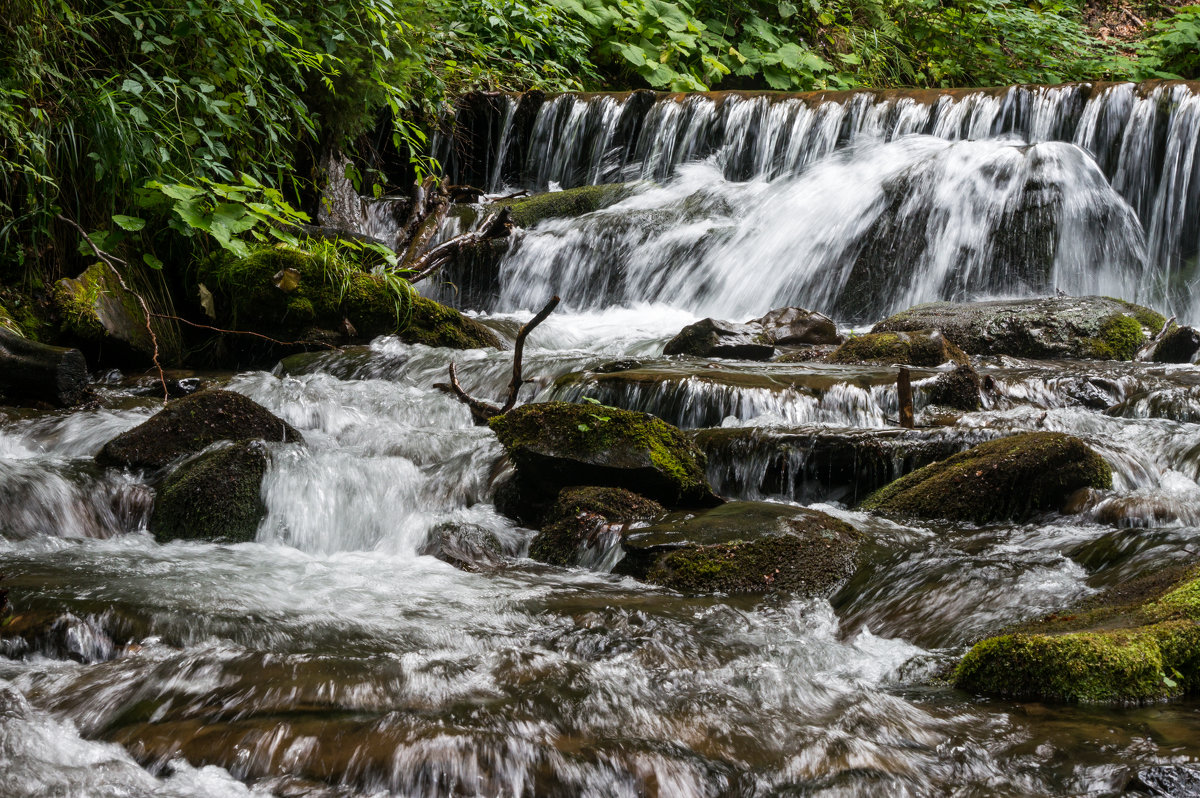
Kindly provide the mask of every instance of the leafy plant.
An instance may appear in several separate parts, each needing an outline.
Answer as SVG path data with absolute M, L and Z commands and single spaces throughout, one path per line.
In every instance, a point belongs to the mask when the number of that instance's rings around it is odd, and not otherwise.
M 1194 79 L 1200 76 L 1200 4 L 1176 9 L 1173 15 L 1154 24 L 1149 35 L 1141 44 L 1141 60 L 1139 64 L 1139 72 L 1142 77 L 1149 77 Z

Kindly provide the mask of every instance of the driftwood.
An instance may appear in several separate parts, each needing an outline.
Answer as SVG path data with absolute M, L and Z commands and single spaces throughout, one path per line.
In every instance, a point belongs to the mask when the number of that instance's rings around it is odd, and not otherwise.
M 503 238 L 510 234 L 512 226 L 510 210 L 507 206 L 489 215 L 477 230 L 457 236 L 435 247 L 408 262 L 404 267 L 413 273 L 408 279 L 410 284 L 424 280 L 454 259 L 463 248 L 474 245 L 484 240 Z
M 560 302 L 560 297 L 555 296 L 528 322 L 522 326 L 517 336 L 514 348 L 513 370 L 506 401 L 502 406 L 471 397 L 463 388 L 457 377 L 456 363 L 451 362 L 449 366 L 449 391 L 470 408 L 474 422 L 478 425 L 484 425 L 492 417 L 508 413 L 515 407 L 520 389 L 524 382 L 522 374 L 524 342 L 530 332 L 546 319 Z
M 43 402 L 58 406 L 71 406 L 81 399 L 88 382 L 87 365 L 84 357 L 78 349 L 50 346 L 28 340 L 0 327 L 0 392 L 11 402 Z

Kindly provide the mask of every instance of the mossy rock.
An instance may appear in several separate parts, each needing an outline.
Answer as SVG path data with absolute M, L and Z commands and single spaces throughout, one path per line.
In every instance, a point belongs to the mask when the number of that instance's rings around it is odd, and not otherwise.
M 802 595 L 829 595 L 855 572 L 864 535 L 848 524 L 818 511 L 764 502 L 733 502 L 695 514 L 681 512 L 653 525 L 627 534 L 622 543 L 626 555 L 614 571 L 685 593 L 758 594 L 780 592 Z
M 261 497 L 261 484 L 269 462 L 266 450 L 261 441 L 243 441 L 206 452 L 176 469 L 158 489 L 148 529 L 160 543 L 176 539 L 241 542 L 254 540 L 259 523 L 267 512 Z
M 76 278 L 64 278 L 56 283 L 51 294 L 51 300 L 61 321 L 61 334 L 64 339 L 85 349 L 94 358 L 102 361 L 147 363 L 155 354 L 155 344 L 149 329 L 157 336 L 160 361 L 171 362 L 178 359 L 178 353 L 171 348 L 174 337 L 161 321 L 152 318 L 148 328 L 146 315 L 137 296 L 123 287 L 110 267 L 96 262 Z
M 1165 319 L 1153 310 L 1121 300 L 1105 297 L 1055 297 L 1029 300 L 1003 300 L 965 303 L 937 302 L 919 305 L 892 316 L 875 325 L 872 332 L 904 332 L 938 329 L 968 353 L 974 355 L 1007 355 L 1037 359 L 1069 358 L 1130 360 L 1144 344 L 1162 328 Z
M 154 469 L 163 467 L 182 456 L 198 453 L 214 443 L 224 440 L 235 441 L 258 440 L 295 443 L 303 442 L 301 435 L 292 426 L 249 398 L 237 393 L 221 390 L 206 390 L 169 402 L 161 411 L 139 426 L 125 432 L 106 443 L 96 457 L 96 461 L 105 466 Z
M 4 305 L 0 303 L 0 328 L 4 329 L 14 334 L 22 337 L 26 337 L 23 330 L 14 317 L 8 311 Z
M 1006 698 L 1073 703 L 1134 704 L 1166 700 L 1200 692 L 1200 575 L 1195 569 L 1177 581 L 1162 579 L 1163 573 L 1178 577 L 1177 567 L 1119 586 L 1072 613 L 1052 615 L 1022 629 L 978 642 L 955 668 L 954 681 L 963 690 Z
M 547 513 L 541 531 L 532 539 L 529 556 L 533 559 L 553 565 L 568 566 L 579 564 L 582 551 L 597 544 L 599 537 L 606 531 L 613 531 L 619 537 L 627 530 L 629 524 L 655 520 L 666 514 L 666 509 L 659 503 L 622 488 L 600 487 L 575 487 L 563 489 Z
M 882 488 L 863 502 L 862 509 L 930 519 L 940 518 L 983 523 L 1007 519 L 1022 519 L 1040 511 L 1057 510 L 1074 491 L 1088 487 L 1107 489 L 1112 487 L 1112 472 L 1105 460 L 1080 439 L 1060 433 L 1039 432 L 1022 434 L 987 442 L 911 473 Z
M 710 506 L 720 503 L 705 479 L 705 457 L 680 430 L 653 416 L 600 405 L 551 402 L 524 405 L 489 422 L 515 465 L 521 482 L 552 496 L 563 487 L 585 485 L 626 488 L 671 506 Z
M 546 219 L 581 216 L 613 205 L 632 195 L 635 190 L 634 184 L 607 184 L 575 188 L 562 191 L 544 193 L 525 198 L 502 200 L 496 204 L 509 206 L 513 224 L 522 228 L 529 228 Z
M 938 375 L 929 391 L 929 400 L 931 404 L 972 412 L 980 409 L 982 384 L 979 375 L 969 364 L 958 365 L 954 370 Z
M 277 247 L 259 249 L 246 258 L 238 259 L 223 255 L 207 259 L 198 266 L 197 281 L 212 293 L 219 324 L 229 329 L 254 332 L 285 342 L 325 341 L 331 338 L 368 339 L 393 333 L 405 341 L 461 349 L 501 346 L 493 331 L 453 309 L 414 294 L 397 295 L 378 275 L 352 269 L 334 270 L 325 267 L 322 260 L 302 251 Z
M 828 362 L 842 364 L 902 364 L 923 367 L 935 367 L 949 361 L 965 365 L 969 360 L 965 353 L 945 337 L 936 331 L 923 330 L 911 332 L 875 332 L 851 337 L 829 356 Z

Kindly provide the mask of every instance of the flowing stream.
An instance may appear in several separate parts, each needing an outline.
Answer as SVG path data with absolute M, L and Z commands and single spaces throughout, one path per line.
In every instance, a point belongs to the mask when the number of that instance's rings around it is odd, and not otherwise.
M 1152 569 L 1200 556 L 1200 367 L 1184 365 L 979 359 L 976 366 L 997 385 L 983 409 L 934 430 L 898 433 L 893 370 L 879 367 L 724 362 L 719 370 L 660 355 L 678 329 L 707 314 L 739 320 L 791 301 L 825 307 L 847 326 L 940 294 L 1044 294 L 1048 283 L 1023 279 L 979 241 L 1008 226 L 1031 182 L 1044 187 L 1052 220 L 1049 286 L 1147 299 L 1165 268 L 1151 200 L 1111 176 L 1137 161 L 1129 129 L 1148 98 L 1118 86 L 1100 97 L 1028 101 L 1020 140 L 994 92 L 958 100 L 969 108 L 846 102 L 792 108 L 757 100 L 719 105 L 705 98 L 644 104 L 644 127 L 672 128 L 620 155 L 593 130 L 619 127 L 623 100 L 603 98 L 551 100 L 559 144 L 544 143 L 537 181 L 567 183 L 653 178 L 619 205 L 575 220 L 551 220 L 518 236 L 501 266 L 498 294 L 478 317 L 508 338 L 550 291 L 567 300 L 527 341 L 524 400 L 589 398 L 657 414 L 688 430 L 710 427 L 748 436 L 750 449 L 710 448 L 709 477 L 722 495 L 813 506 L 852 522 L 872 540 L 861 568 L 832 598 L 686 597 L 597 569 L 550 568 L 525 557 L 532 534 L 496 512 L 491 496 L 505 468 L 496 437 L 435 386 L 453 359 L 474 395 L 501 397 L 509 380 L 510 352 L 441 350 L 381 337 L 366 348 L 290 359 L 272 371 L 205 377 L 255 399 L 303 432 L 305 445 L 272 444 L 262 494 L 268 513 L 250 544 L 158 543 L 144 530 L 154 491 L 144 475 L 100 470 L 91 458 L 109 438 L 144 421 L 159 404 L 120 384 L 101 384 L 95 408 L 51 413 L 0 409 L 0 574 L 15 606 L 58 614 L 39 648 L 0 642 L 0 796 L 434 796 L 1121 795 L 1140 768 L 1200 763 L 1200 702 L 1128 708 L 1065 707 L 986 700 L 947 687 L 945 672 L 976 638 L 1055 610 Z M 1113 466 L 1115 488 L 1077 515 L 1051 514 L 1023 525 L 901 524 L 853 510 L 853 487 L 813 465 L 823 442 L 862 439 L 892 446 L 891 469 L 918 443 L 962 449 L 1006 431 L 1063 430 L 1087 439 Z M 835 273 L 878 236 L 882 218 L 913 245 L 875 302 L 843 307 Z M 731 135 L 735 111 L 831 142 L 823 152 L 781 134 L 746 149 L 740 166 L 703 143 Z M 429 555 L 429 544 L 444 530 L 487 530 L 500 540 L 502 555 L 466 572 Z M 650 384 L 606 380 L 598 365 L 633 358 L 656 375 Z M 835 133 L 849 113 L 866 138 L 842 147 Z M 915 371 L 918 413 L 936 370 Z M 499 186 L 509 141 L 488 168 Z M 886 210 L 901 174 L 906 202 Z

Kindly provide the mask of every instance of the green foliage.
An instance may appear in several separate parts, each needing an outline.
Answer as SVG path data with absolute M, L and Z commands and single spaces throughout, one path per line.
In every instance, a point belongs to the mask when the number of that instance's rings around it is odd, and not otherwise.
M 1200 77 L 1200 4 L 1177 9 L 1174 15 L 1158 22 L 1152 26 L 1150 35 L 1144 40 L 1139 69 L 1140 76 L 1149 77 L 1195 79 Z

